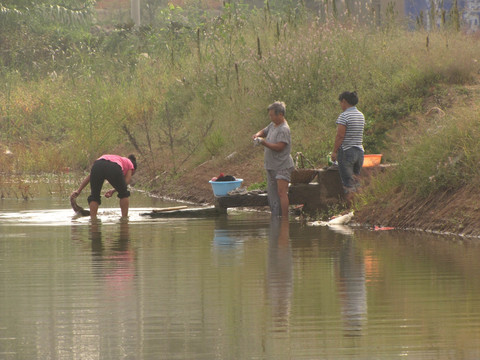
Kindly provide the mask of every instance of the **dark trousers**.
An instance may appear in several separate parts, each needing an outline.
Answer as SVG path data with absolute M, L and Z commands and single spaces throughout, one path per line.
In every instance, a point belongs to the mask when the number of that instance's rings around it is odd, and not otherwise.
M 115 189 L 118 193 L 118 198 L 124 198 L 130 196 L 122 169 L 119 164 L 104 159 L 100 159 L 95 161 L 91 169 L 90 176 L 90 181 L 91 193 L 88 199 L 88 203 L 94 201 L 101 205 L 101 191 L 105 180 L 107 180 Z

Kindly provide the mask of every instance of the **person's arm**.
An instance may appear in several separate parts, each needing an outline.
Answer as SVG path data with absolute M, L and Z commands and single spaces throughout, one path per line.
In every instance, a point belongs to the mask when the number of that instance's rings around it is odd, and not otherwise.
M 82 190 L 87 186 L 90 181 L 90 174 L 88 174 L 84 179 L 79 187 L 76 191 L 72 192 L 71 197 L 75 198 L 79 196 Z
M 253 139 L 256 139 L 258 137 L 265 137 L 265 133 L 263 128 L 262 130 L 259 131 L 252 136 Z
M 287 145 L 287 143 L 283 142 L 274 143 L 268 142 L 267 142 L 264 138 L 261 143 L 263 146 L 268 148 L 274 151 L 279 152 L 283 150 Z
M 336 161 L 337 159 L 337 154 L 338 150 L 343 142 L 346 132 L 346 126 L 344 125 L 338 124 L 337 128 L 337 132 L 336 136 L 333 150 L 331 156 L 332 161 Z
M 131 169 L 129 170 L 128 170 L 125 176 L 125 180 L 127 185 L 129 185 L 131 181 L 133 175 L 133 171 Z
M 289 130 L 281 129 L 280 128 L 280 133 L 278 133 L 274 140 L 278 142 L 269 142 L 264 139 L 261 142 L 262 145 L 267 148 L 276 152 L 279 152 L 285 149 L 285 148 L 290 141 L 290 134 Z

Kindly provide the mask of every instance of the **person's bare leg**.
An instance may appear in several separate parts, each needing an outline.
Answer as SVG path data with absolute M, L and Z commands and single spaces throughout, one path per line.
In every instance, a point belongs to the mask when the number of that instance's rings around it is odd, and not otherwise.
M 129 197 L 125 197 L 120 199 L 120 209 L 121 207 L 122 218 L 124 218 L 128 217 L 129 203 Z
M 99 206 L 99 203 L 95 201 L 90 201 L 89 206 L 90 211 L 90 215 L 91 219 L 95 219 L 97 218 L 97 214 Z
M 288 218 L 289 205 L 288 190 L 288 186 L 289 182 L 285 180 L 278 179 L 277 182 L 278 193 L 280 200 L 282 217 L 286 219 Z

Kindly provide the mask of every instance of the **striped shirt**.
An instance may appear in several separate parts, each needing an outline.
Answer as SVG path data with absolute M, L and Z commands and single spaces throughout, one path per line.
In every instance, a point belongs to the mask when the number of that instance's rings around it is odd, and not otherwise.
M 365 119 L 363 113 L 358 110 L 355 105 L 348 108 L 343 112 L 341 113 L 336 121 L 336 124 L 342 125 L 346 126 L 346 131 L 345 136 L 341 145 L 342 149 L 345 150 L 354 147 L 360 148 L 364 152 L 363 143 L 363 135 L 365 123 Z

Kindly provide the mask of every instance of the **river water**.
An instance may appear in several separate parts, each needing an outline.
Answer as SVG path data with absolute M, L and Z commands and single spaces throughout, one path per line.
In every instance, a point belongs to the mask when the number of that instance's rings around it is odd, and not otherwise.
M 328 359 L 480 359 L 480 241 L 409 231 L 372 231 L 356 228 L 308 227 L 292 219 L 289 223 L 272 220 L 266 213 L 234 211 L 216 218 L 184 219 L 152 219 L 141 214 L 156 208 L 173 205 L 133 193 L 129 221 L 121 221 L 115 199 L 100 208 L 99 221 L 93 223 L 87 218 L 75 218 L 67 199 L 51 197 L 30 200 L 0 199 L 0 359 Z

